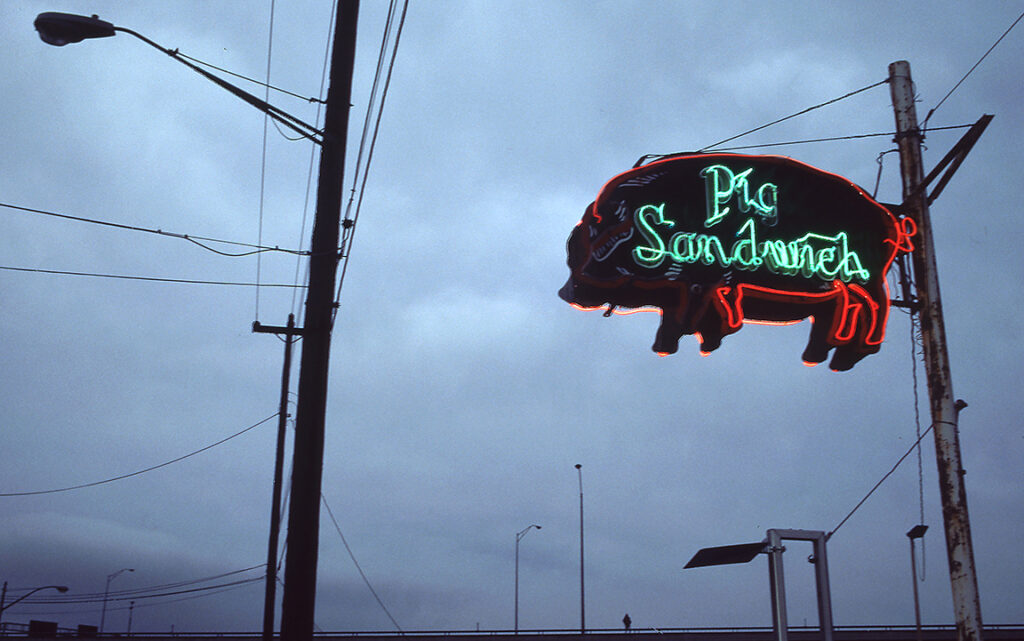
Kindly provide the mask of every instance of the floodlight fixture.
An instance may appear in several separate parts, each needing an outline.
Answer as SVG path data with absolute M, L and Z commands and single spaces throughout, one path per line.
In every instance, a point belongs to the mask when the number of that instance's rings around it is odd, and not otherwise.
M 906 535 L 911 539 L 918 539 L 923 537 L 928 528 L 928 525 L 919 524 L 921 525 L 914 526 Z
M 703 548 L 696 553 L 684 567 L 684 569 L 719 565 L 748 563 L 762 553 L 767 554 L 769 562 L 769 577 L 771 592 L 774 637 L 775 641 L 788 641 L 788 629 L 782 556 L 785 549 L 782 540 L 795 540 L 813 542 L 814 552 L 811 559 L 815 567 L 819 622 L 823 641 L 833 641 L 833 626 L 826 546 L 828 535 L 821 531 L 789 529 L 768 529 L 766 538 L 759 542 Z
M 712 547 L 700 549 L 684 566 L 685 569 L 718 565 L 747 563 L 766 550 L 767 541 L 759 541 L 761 542 Z

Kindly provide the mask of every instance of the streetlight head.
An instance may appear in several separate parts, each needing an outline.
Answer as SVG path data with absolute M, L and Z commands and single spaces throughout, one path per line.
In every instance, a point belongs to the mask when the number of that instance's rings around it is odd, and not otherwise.
M 542 526 L 538 525 L 534 525 L 535 528 L 539 530 L 540 529 L 542 529 Z
M 907 532 L 907 536 L 912 539 L 922 538 L 927 530 L 928 526 L 922 524 L 920 525 L 914 526 L 911 530 Z
M 579 470 L 582 467 L 581 464 L 575 464 L 575 468 Z
M 114 36 L 115 30 L 114 25 L 100 19 L 94 15 L 90 17 L 72 14 L 56 12 L 46 12 L 38 15 L 34 23 L 35 28 L 44 42 L 56 46 L 63 46 L 67 44 L 79 42 L 86 39 Z
M 61 593 L 65 593 L 70 589 L 66 586 L 55 586 L 57 590 Z

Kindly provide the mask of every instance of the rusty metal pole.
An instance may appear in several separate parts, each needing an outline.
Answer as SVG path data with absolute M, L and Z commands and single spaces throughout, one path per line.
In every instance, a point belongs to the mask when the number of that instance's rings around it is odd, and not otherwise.
M 922 135 L 918 127 L 909 62 L 900 61 L 889 64 L 889 81 L 895 117 L 905 203 L 917 224 L 918 231 L 912 258 L 920 306 L 919 310 L 938 470 L 954 611 L 959 641 L 982 641 L 982 623 L 958 432 L 959 401 L 954 401 L 937 273 L 934 243 L 926 194 L 917 189 L 924 177 L 921 149 Z

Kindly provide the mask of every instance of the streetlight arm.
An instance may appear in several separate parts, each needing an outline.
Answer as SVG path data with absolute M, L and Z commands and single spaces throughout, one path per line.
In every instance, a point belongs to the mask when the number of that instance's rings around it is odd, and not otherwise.
M 297 118 L 196 65 L 183 58 L 177 49 L 171 49 L 165 48 L 139 33 L 127 28 L 113 26 L 113 31 L 120 31 L 133 36 L 159 50 L 233 94 L 304 137 L 308 138 L 319 144 L 322 131 Z
M 62 46 L 88 39 L 114 36 L 119 31 L 133 36 L 164 53 L 223 88 L 304 137 L 322 145 L 323 131 L 299 119 L 192 63 L 179 54 L 178 50 L 163 47 L 146 37 L 130 29 L 116 26 L 95 16 L 90 17 L 56 12 L 47 12 L 37 15 L 34 25 L 43 41 L 54 46 Z
M 4 604 L 1 611 L 5 610 L 18 603 L 37 592 L 46 589 L 55 589 L 62 593 L 69 591 L 67 586 L 50 585 L 52 586 L 44 586 L 33 589 L 10 603 Z
M 542 529 L 541 526 L 535 524 L 531 524 L 516 534 L 516 540 L 517 542 L 523 538 L 529 530 L 534 528 L 538 529 Z

